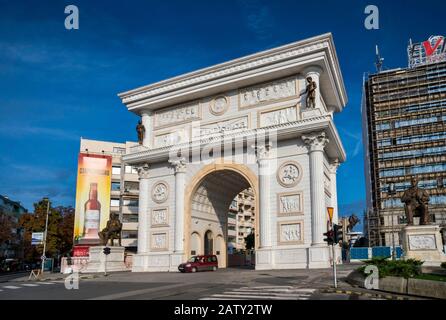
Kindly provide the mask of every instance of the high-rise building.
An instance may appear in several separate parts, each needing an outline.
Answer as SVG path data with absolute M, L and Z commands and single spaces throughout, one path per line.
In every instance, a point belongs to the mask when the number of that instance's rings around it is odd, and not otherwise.
M 371 246 L 400 244 L 399 231 L 406 222 L 403 204 L 400 199 L 404 191 L 410 187 L 411 176 L 416 176 L 419 181 L 419 187 L 427 189 L 430 197 L 429 207 L 432 220 L 445 227 L 446 220 L 446 58 L 444 37 L 435 36 L 424 42 L 416 44 L 410 43 L 408 47 L 409 67 L 384 71 L 364 77 L 363 99 L 362 103 L 363 131 L 367 195 L 366 230 Z
M 255 203 L 254 194 L 251 188 L 248 188 L 237 195 L 233 200 L 230 206 L 228 216 L 228 249 L 231 247 L 238 250 L 242 250 L 246 249 L 245 238 L 255 230 Z
M 118 213 L 123 226 L 121 235 L 122 239 L 122 245 L 131 251 L 136 251 L 137 244 L 138 212 L 138 201 L 139 189 L 138 176 L 136 168 L 125 164 L 122 160 L 123 155 L 130 153 L 130 149 L 138 144 L 134 142 L 119 143 L 85 139 L 81 138 L 80 148 L 80 152 L 89 154 L 112 155 L 111 191 L 110 192 L 110 212 Z

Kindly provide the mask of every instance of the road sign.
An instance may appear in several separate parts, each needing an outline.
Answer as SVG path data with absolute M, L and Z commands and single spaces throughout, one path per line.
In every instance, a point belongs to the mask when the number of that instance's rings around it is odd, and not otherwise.
M 46 258 L 45 254 L 44 256 L 43 254 L 41 257 L 41 260 L 45 260 Z
M 39 245 L 43 243 L 44 233 L 45 232 L 33 232 L 32 235 L 31 244 L 34 245 Z
M 327 209 L 329 217 L 330 223 L 332 222 L 334 209 L 333 207 L 327 207 Z

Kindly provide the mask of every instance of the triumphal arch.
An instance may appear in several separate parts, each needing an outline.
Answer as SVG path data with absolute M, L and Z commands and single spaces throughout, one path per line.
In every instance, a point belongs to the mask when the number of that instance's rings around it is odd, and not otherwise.
M 128 110 L 142 117 L 139 128 L 140 144 L 124 157 L 125 162 L 139 169 L 139 202 L 138 251 L 133 260 L 133 271 L 177 271 L 177 266 L 195 254 L 217 254 L 220 267 L 227 267 L 228 209 L 235 196 L 243 190 L 250 188 L 255 198 L 255 269 L 314 268 L 329 267 L 331 259 L 330 249 L 323 240 L 323 234 L 327 229 L 327 207 L 334 207 L 334 222 L 337 218 L 336 172 L 339 164 L 345 161 L 346 155 L 334 123 L 335 114 L 342 111 L 348 101 L 331 33 L 324 34 L 213 66 L 119 94 Z

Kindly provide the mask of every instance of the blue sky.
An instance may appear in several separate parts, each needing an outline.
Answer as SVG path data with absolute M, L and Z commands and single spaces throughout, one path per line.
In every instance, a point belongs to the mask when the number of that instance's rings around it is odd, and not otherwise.
M 385 59 L 384 68 L 403 67 L 407 65 L 406 47 L 410 37 L 416 42 L 425 40 L 432 34 L 445 34 L 445 1 L 413 1 L 266 1 L 262 0 L 242 1 L 118 1 L 4 1 L 0 1 L 0 194 L 22 202 L 27 208 L 43 196 L 50 196 L 56 205 L 74 205 L 77 162 L 80 137 L 113 141 L 135 140 L 136 116 L 128 112 L 117 97 L 117 93 L 197 69 L 291 42 L 328 32 L 333 34 L 349 100 L 346 110 L 334 118 L 348 155 L 348 160 L 338 170 L 338 194 L 341 214 L 358 213 L 364 205 L 365 193 L 360 108 L 362 73 L 374 70 L 374 45 L 378 44 Z M 80 30 L 69 31 L 64 28 L 65 5 L 76 4 L 80 11 Z M 364 10 L 367 4 L 377 5 L 380 15 L 380 30 L 367 30 L 364 26 Z

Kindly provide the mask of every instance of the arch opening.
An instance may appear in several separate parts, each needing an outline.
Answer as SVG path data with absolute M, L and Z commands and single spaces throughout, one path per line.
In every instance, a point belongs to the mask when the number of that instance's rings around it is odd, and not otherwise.
M 242 173 L 230 168 L 225 168 L 218 170 L 213 170 L 203 175 L 194 184 L 189 193 L 190 200 L 188 204 L 188 229 L 186 234 L 190 235 L 189 247 L 186 245 L 186 253 L 190 255 L 211 254 L 217 255 L 220 268 L 239 266 L 254 267 L 254 245 L 247 250 L 245 238 L 252 233 L 250 242 L 255 243 L 257 236 L 255 232 L 257 219 L 255 219 L 257 183 Z M 201 234 L 201 246 L 196 245 L 200 239 Z

